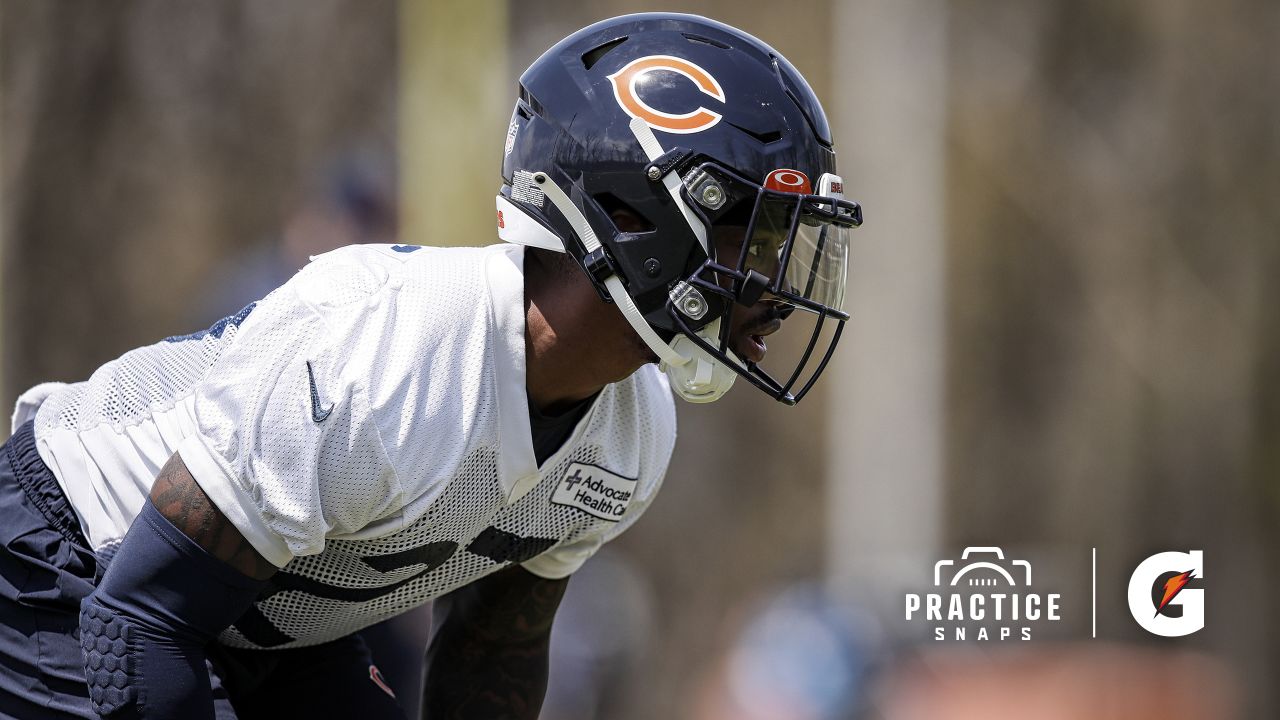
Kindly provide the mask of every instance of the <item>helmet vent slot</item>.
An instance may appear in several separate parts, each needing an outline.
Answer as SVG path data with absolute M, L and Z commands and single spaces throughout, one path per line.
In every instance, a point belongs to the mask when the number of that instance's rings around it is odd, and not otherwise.
M 520 85 L 519 99 L 524 101 L 526 113 L 531 112 L 535 115 L 541 117 L 546 117 L 541 103 L 522 85 Z
M 594 196 L 595 201 L 605 213 L 611 216 L 618 211 L 622 211 L 634 216 L 637 227 L 633 228 L 617 228 L 622 232 L 652 232 L 657 228 L 644 215 L 628 204 L 611 193 L 604 192 Z
M 685 38 L 691 42 L 709 45 L 723 49 L 729 49 L 730 46 L 722 42 L 704 36 L 688 33 L 681 33 Z
M 769 144 L 777 141 L 782 138 L 782 133 L 776 130 L 764 132 L 756 132 L 735 123 L 730 122 L 728 124 L 748 135 L 754 138 L 763 144 Z
M 602 58 L 609 52 L 619 45 L 627 40 L 627 35 L 623 37 L 609 41 L 590 50 L 582 55 L 582 61 L 585 69 L 589 70 Z

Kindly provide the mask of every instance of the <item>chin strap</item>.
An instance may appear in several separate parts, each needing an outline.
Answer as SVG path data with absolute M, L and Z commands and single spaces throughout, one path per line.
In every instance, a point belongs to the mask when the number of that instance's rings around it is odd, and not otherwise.
M 677 334 L 671 344 L 673 350 L 690 358 L 685 364 L 676 366 L 664 362 L 659 366 L 668 376 L 674 390 L 684 400 L 696 403 L 713 402 L 723 396 L 732 386 L 737 376 L 735 372 L 712 356 L 683 334 Z M 710 343 L 715 342 L 719 332 L 720 318 L 698 330 L 698 336 Z M 730 355 L 736 362 L 742 362 L 730 351 Z
M 641 339 L 659 358 L 661 368 L 668 376 L 677 395 L 688 402 L 703 403 L 719 399 L 732 385 L 737 374 L 719 362 L 686 336 L 678 334 L 670 344 L 664 341 L 647 322 L 624 287 L 619 277 L 615 273 L 603 281 L 616 306 Z M 595 252 L 601 245 L 593 230 L 579 209 L 556 183 L 552 182 L 544 172 L 534 172 L 534 180 L 557 209 L 570 223 L 582 242 L 587 253 Z M 698 335 L 713 343 L 718 334 L 719 319 L 702 328 Z M 705 244 L 705 230 L 699 237 Z

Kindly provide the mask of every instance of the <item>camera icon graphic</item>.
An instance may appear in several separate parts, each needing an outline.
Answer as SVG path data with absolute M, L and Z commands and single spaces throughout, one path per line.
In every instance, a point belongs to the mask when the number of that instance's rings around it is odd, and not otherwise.
M 961 557 L 961 562 L 968 561 L 951 575 L 949 585 L 955 587 L 963 582 L 972 587 L 993 587 L 1005 584 L 1012 587 L 1031 585 L 1031 566 L 1027 560 L 1006 560 L 1000 547 L 965 547 Z M 956 560 L 945 559 L 934 564 L 934 586 L 943 586 L 943 569 L 956 566 Z M 1021 584 L 1014 578 L 1018 575 L 1022 576 Z

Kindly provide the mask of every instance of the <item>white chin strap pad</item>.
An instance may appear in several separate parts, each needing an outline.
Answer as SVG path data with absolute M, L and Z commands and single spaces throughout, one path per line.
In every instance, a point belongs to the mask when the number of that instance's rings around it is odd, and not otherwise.
M 678 333 L 669 346 L 675 351 L 689 360 L 677 366 L 663 361 L 659 367 L 667 374 L 673 391 L 683 400 L 694 403 L 708 403 L 719 399 L 731 388 L 737 376 L 735 372 L 718 361 L 685 335 Z M 710 343 L 717 342 L 720 321 L 716 320 L 699 332 L 699 336 Z M 741 362 L 735 355 L 734 360 Z

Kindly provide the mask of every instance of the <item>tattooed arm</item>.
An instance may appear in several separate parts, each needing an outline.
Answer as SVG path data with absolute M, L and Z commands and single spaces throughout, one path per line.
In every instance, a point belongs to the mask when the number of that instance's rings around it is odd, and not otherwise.
M 480 579 L 436 601 L 433 608 L 435 631 L 427 650 L 422 705 L 424 720 L 535 720 L 538 715 L 546 689 L 550 632 L 554 616 L 569 579 L 545 580 L 516 565 Z
M 260 555 L 229 520 L 222 514 L 195 480 L 179 455 L 175 452 L 160 471 L 151 490 L 150 499 L 162 515 L 178 529 L 210 554 L 251 578 L 265 580 L 275 573 L 277 568 Z
M 210 683 L 205 663 L 205 647 L 250 606 L 275 568 L 262 558 L 216 508 L 196 482 L 176 453 L 160 472 L 149 499 L 131 525 L 96 589 L 81 604 L 80 628 L 90 700 L 97 714 L 120 718 L 149 717 L 213 720 L 214 714 Z

